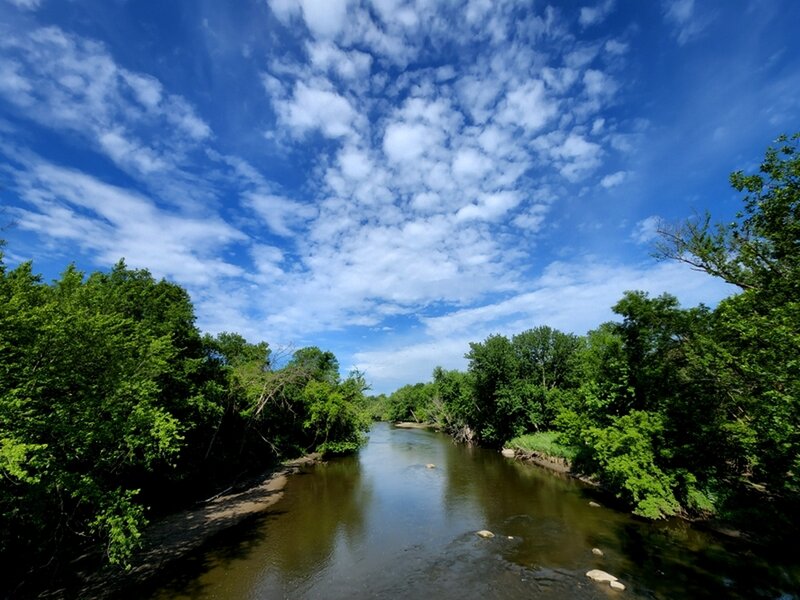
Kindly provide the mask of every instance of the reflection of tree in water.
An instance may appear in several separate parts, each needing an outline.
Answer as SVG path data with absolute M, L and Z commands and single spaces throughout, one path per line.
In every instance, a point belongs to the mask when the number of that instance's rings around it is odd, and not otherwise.
M 444 466 L 447 476 L 444 501 L 449 510 L 458 510 L 460 506 L 476 505 L 484 518 L 481 528 L 489 529 L 498 535 L 519 537 L 518 543 L 503 546 L 502 552 L 508 560 L 524 566 L 543 566 L 555 568 L 592 568 L 591 548 L 600 545 L 607 547 L 617 544 L 609 527 L 618 517 L 609 511 L 590 507 L 580 485 L 576 482 L 542 470 L 533 466 L 505 459 L 496 452 L 453 445 Z
M 777 548 L 756 548 L 742 541 L 724 539 L 697 529 L 688 523 L 677 520 L 659 523 L 629 521 L 620 523 L 615 535 L 620 541 L 623 553 L 629 559 L 625 569 L 642 588 L 657 589 L 659 597 L 671 598 L 675 597 L 748 599 L 767 598 L 793 598 L 798 596 L 782 595 L 786 590 L 797 590 L 800 585 L 800 570 L 781 564 L 795 553 L 784 554 Z
M 344 543 L 351 547 L 359 546 L 364 536 L 364 515 L 372 498 L 371 489 L 363 483 L 357 455 L 334 460 L 291 477 L 283 499 L 264 515 L 220 536 L 213 548 L 195 554 L 188 560 L 172 568 L 169 580 L 155 597 L 172 599 L 209 597 L 222 598 L 245 598 L 260 593 L 266 597 L 293 595 L 291 590 L 324 569 L 330 563 L 336 543 Z M 147 597 L 143 594 L 131 597 Z
M 275 520 L 267 530 L 265 543 L 269 546 L 270 560 L 287 579 L 308 577 L 311 572 L 322 569 L 329 561 L 339 537 L 350 547 L 355 547 L 364 539 L 364 517 L 372 496 L 370 488 L 363 483 L 358 456 L 351 456 L 334 460 L 292 480 L 286 498 L 278 506 L 287 513 L 284 518 Z

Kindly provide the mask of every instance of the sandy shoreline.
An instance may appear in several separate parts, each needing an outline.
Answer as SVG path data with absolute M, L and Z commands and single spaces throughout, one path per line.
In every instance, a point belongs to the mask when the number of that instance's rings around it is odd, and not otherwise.
M 433 425 L 427 423 L 409 422 L 396 422 L 391 424 L 396 428 L 416 429 L 434 429 Z
M 106 598 L 114 596 L 127 588 L 141 584 L 161 573 L 173 562 L 200 547 L 214 536 L 270 508 L 281 499 L 289 476 L 308 466 L 320 462 L 320 454 L 312 454 L 307 456 L 285 462 L 276 470 L 264 475 L 261 480 L 243 490 L 222 494 L 196 507 L 173 514 L 151 524 L 144 532 L 142 548 L 134 556 L 130 571 L 123 571 L 109 567 L 89 577 L 78 595 L 82 598 Z

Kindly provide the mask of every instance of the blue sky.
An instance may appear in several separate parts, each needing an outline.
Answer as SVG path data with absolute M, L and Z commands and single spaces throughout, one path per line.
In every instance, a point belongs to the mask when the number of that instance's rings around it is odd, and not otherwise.
M 252 341 L 265 340 L 278 350 L 314 344 L 337 353 L 344 370 L 357 366 L 379 392 L 428 378 L 434 365 L 463 368 L 468 342 L 546 324 L 579 334 L 612 317 L 610 307 L 628 289 L 675 293 L 685 305 L 713 304 L 732 291 L 709 277 L 650 258 L 656 222 L 681 220 L 707 208 L 722 221 L 735 215 L 740 199 L 726 181 L 731 170 L 756 168 L 765 148 L 778 134 L 800 129 L 800 46 L 797 42 L 800 4 L 793 0 L 518 2 L 499 0 L 361 0 L 123 1 L 0 0 L 0 198 L 8 265 L 32 258 L 35 270 L 51 280 L 73 260 L 84 271 L 110 268 L 118 259 L 179 283 L 190 290 L 203 331 L 239 331 Z

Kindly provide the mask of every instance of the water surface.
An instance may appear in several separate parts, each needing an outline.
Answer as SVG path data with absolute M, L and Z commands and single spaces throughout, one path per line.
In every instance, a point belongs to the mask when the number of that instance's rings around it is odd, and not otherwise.
M 795 598 L 800 585 L 800 567 L 789 557 L 764 557 L 750 547 L 697 530 L 681 521 L 650 524 L 609 508 L 588 505 L 596 493 L 579 482 L 503 457 L 496 452 L 454 444 L 446 435 L 422 430 L 407 430 L 380 423 L 373 428 L 368 445 L 359 454 L 312 467 L 289 479 L 284 498 L 262 517 L 233 530 L 171 570 L 170 579 L 150 597 L 159 599 L 186 598 L 244 599 L 269 598 L 347 599 L 358 598 L 525 599 L 688 598 Z M 622 593 L 586 579 L 586 570 L 598 568 L 616 575 L 628 588 Z M 493 539 L 481 539 L 474 533 L 485 528 L 497 534 Z M 603 557 L 594 556 L 591 548 L 601 548 Z

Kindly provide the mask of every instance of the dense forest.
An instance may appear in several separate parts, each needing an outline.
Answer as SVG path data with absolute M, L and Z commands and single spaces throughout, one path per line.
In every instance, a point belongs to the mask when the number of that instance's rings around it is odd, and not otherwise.
M 86 552 L 102 550 L 110 563 L 127 564 L 149 518 L 176 509 L 267 468 L 282 459 L 314 451 L 341 453 L 359 448 L 369 424 L 364 401 L 365 379 L 357 372 L 341 380 L 336 356 L 314 347 L 302 348 L 282 359 L 273 356 L 267 343 L 250 344 L 239 334 L 202 335 L 195 325 L 194 310 L 186 291 L 174 283 L 156 280 L 145 270 L 130 270 L 122 261 L 110 271 L 87 276 L 69 266 L 57 281 L 45 284 L 28 262 L 7 270 L 0 254 L 0 557 L 5 575 L 3 587 L 32 577 L 45 578 L 70 569 L 68 561 Z
M 513 336 L 495 335 L 469 345 L 467 372 L 434 369 L 431 382 L 404 386 L 390 395 L 372 398 L 373 417 L 435 423 L 461 440 L 492 446 L 516 446 L 570 459 L 574 470 L 592 478 L 636 514 L 653 519 L 676 515 L 703 518 L 715 515 L 786 534 L 797 532 L 800 503 L 800 159 L 797 135 L 777 139 L 756 174 L 732 173 L 731 184 L 743 197 L 744 206 L 732 223 L 715 224 L 707 214 L 676 226 L 663 226 L 656 251 L 659 258 L 679 260 L 736 286 L 740 290 L 711 309 L 704 306 L 684 308 L 668 293 L 653 298 L 640 291 L 627 291 L 613 308 L 620 320 L 603 324 L 581 337 L 541 325 Z

